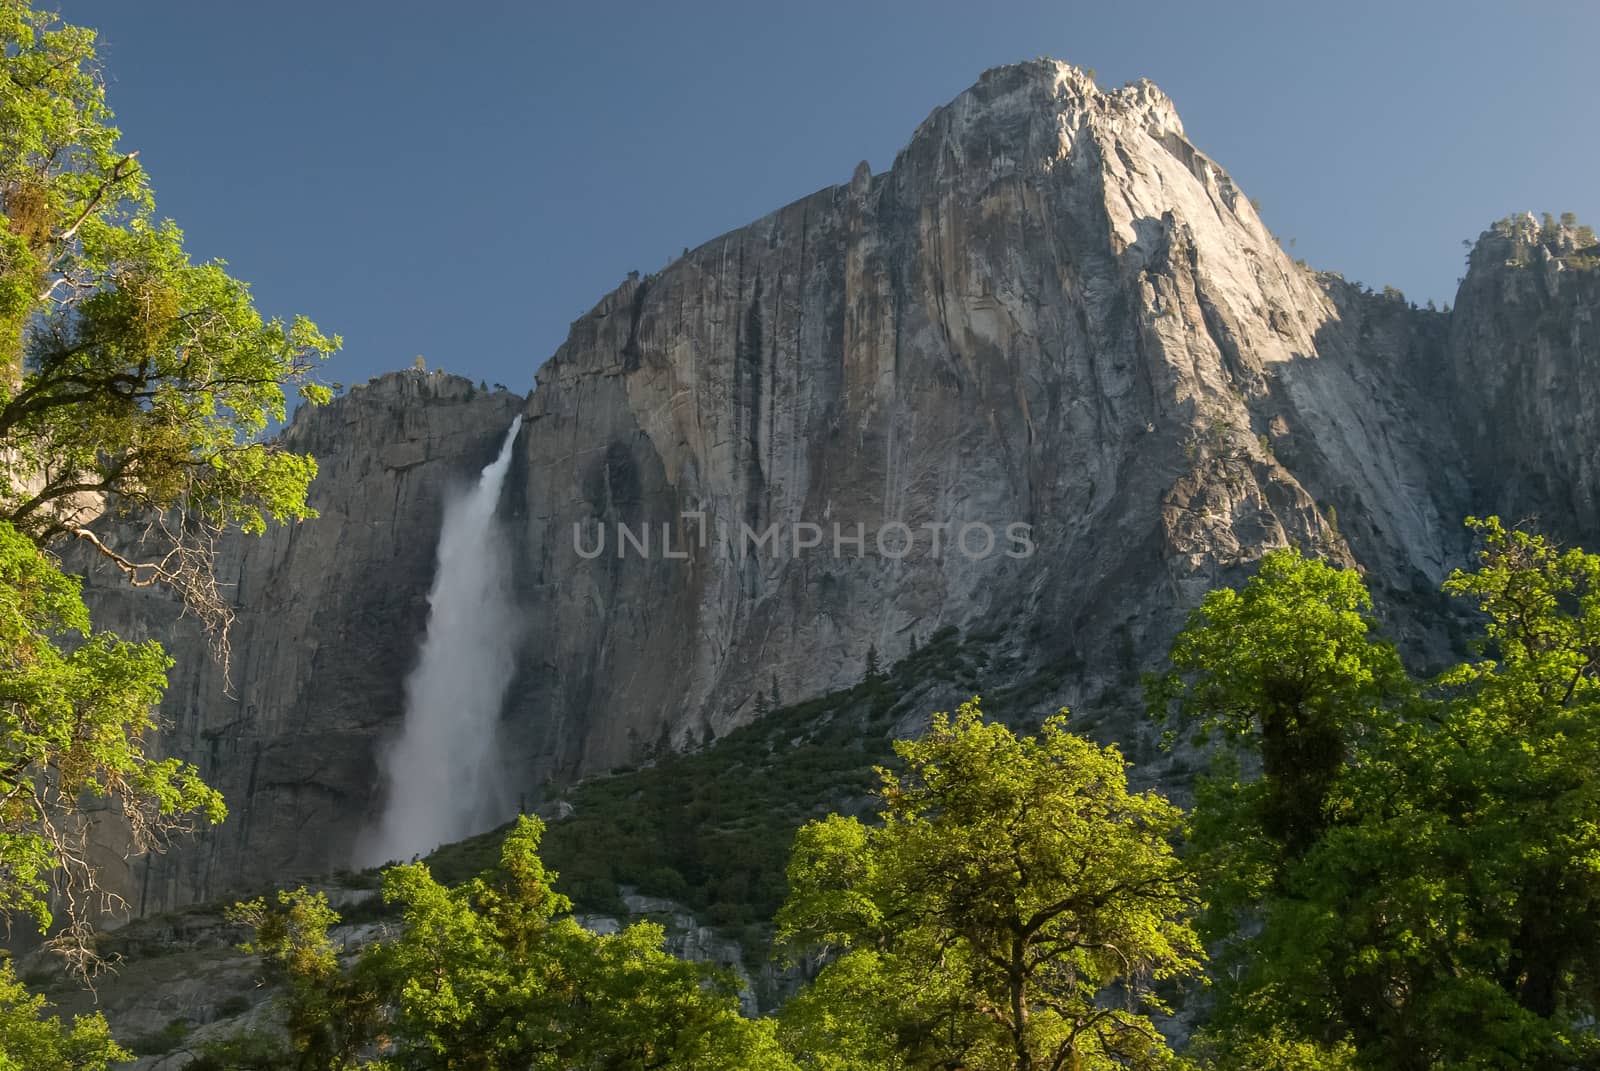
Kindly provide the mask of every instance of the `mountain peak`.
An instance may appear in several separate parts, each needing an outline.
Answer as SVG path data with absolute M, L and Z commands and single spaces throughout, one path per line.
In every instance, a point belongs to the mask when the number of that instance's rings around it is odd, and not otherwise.
M 1100 87 L 1092 70 L 1051 58 L 1043 57 L 984 70 L 975 83 L 946 105 L 933 111 L 912 140 L 941 125 L 950 130 L 978 129 L 996 132 L 1034 126 L 1040 134 L 1054 133 L 1070 146 L 1071 134 L 1089 122 L 1131 122 L 1156 134 L 1184 135 L 1183 126 L 1171 99 L 1151 81 L 1140 79 L 1110 91 Z
M 1448 320 L 1316 276 L 1290 261 L 1221 167 L 1187 141 L 1171 100 L 1148 81 L 1106 91 L 1072 64 L 1039 59 L 994 69 L 928 117 L 888 170 L 816 192 L 690 250 L 657 273 L 628 280 L 580 319 L 527 400 L 416 371 L 384 379 L 299 423 L 296 444 L 322 459 L 314 502 L 325 518 L 225 550 L 240 607 L 235 646 L 253 655 L 236 697 L 209 676 L 173 678 L 171 746 L 252 818 L 144 871 L 145 909 L 346 862 L 376 755 L 403 703 L 402 678 L 425 620 L 441 502 L 493 457 L 515 413 L 525 412 L 501 508 L 518 553 L 513 583 L 527 615 L 500 743 L 506 783 L 531 786 L 600 771 L 743 725 L 780 686 L 790 701 L 854 685 L 870 650 L 889 663 L 946 628 L 1005 638 L 1008 687 L 1045 664 L 1056 683 L 1037 704 L 1117 713 L 1137 668 L 1122 650 L 1162 647 L 1205 591 L 1242 574 L 1266 549 L 1295 544 L 1361 567 L 1420 648 L 1449 641 L 1418 616 L 1464 549 L 1463 514 L 1539 515 L 1563 538 L 1600 527 L 1600 414 L 1591 319 L 1600 283 L 1575 224 L 1511 220 L 1479 256 L 1531 266 L 1473 272 Z M 137 632 L 157 613 L 116 576 L 98 588 L 95 616 L 112 631 Z M 201 640 L 172 632 L 181 666 L 207 666 Z

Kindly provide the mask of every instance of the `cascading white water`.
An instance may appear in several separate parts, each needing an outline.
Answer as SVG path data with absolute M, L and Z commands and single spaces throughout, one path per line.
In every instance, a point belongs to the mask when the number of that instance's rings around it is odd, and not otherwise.
M 381 757 L 386 801 L 383 816 L 358 847 L 358 864 L 369 865 L 408 859 L 491 826 L 506 817 L 495 764 L 498 718 L 514 669 L 519 627 L 511 596 L 508 546 L 495 521 L 495 512 L 522 420 L 516 417 L 495 459 L 484 469 L 472 490 L 447 508 L 442 526 L 426 627 L 418 664 L 406 681 L 403 732 Z

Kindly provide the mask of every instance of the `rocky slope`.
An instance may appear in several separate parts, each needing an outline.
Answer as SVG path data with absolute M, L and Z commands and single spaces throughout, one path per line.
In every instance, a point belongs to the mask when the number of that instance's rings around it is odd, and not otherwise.
M 205 1045 L 251 1034 L 277 1041 L 285 1037 L 279 1003 L 285 995 L 281 979 L 238 946 L 252 937 L 246 928 L 230 921 L 220 904 L 195 906 L 134 921 L 101 944 L 103 953 L 116 957 L 116 972 L 101 975 L 92 991 L 62 974 L 59 963 L 40 952 L 23 959 L 21 973 L 67 1018 L 97 1012 L 106 1016 L 118 1039 L 137 1059 L 117 1066 L 125 1071 L 181 1071 L 202 1053 Z M 699 921 L 676 902 L 629 892 L 624 893 L 625 916 L 579 915 L 580 922 L 595 933 L 610 934 L 639 921 L 657 922 L 666 933 L 665 950 L 681 958 L 712 963 L 735 974 L 744 988 L 744 1009 L 751 1016 L 761 1011 L 753 996 L 759 986 L 771 987 L 797 976 L 797 971 L 765 963 L 753 978 L 740 946 Z M 401 923 L 379 905 L 379 894 L 354 877 L 349 884 L 321 883 L 310 886 L 346 917 L 361 919 L 336 925 L 328 933 L 348 965 L 372 941 L 392 938 Z
M 1594 320 L 1600 276 L 1585 269 L 1575 229 L 1511 222 L 1480 241 L 1453 313 L 1426 312 L 1292 263 L 1226 173 L 1187 140 L 1172 102 L 1149 82 L 1107 91 L 1070 66 L 1038 61 L 994 70 L 923 123 L 887 171 L 854 176 L 688 253 L 656 275 L 628 280 L 576 323 L 525 401 L 442 376 L 390 375 L 294 422 L 288 436 L 321 459 L 317 521 L 224 548 L 241 613 L 233 694 L 168 605 L 97 575 L 92 598 L 105 626 L 162 635 L 179 660 L 167 706 L 169 748 L 197 762 L 234 808 L 229 823 L 159 858 L 130 862 L 123 879 L 139 912 L 171 907 L 246 885 L 339 866 L 381 802 L 373 755 L 399 724 L 401 679 L 415 654 L 444 494 L 486 461 L 515 411 L 526 413 L 501 514 L 515 536 L 517 596 L 528 617 L 524 651 L 505 714 L 505 764 L 529 791 L 742 724 L 774 686 L 790 701 L 859 679 L 870 649 L 891 660 L 943 625 L 1004 627 L 1028 662 L 1078 666 L 1042 704 L 1108 705 L 1121 651 L 1157 649 L 1199 595 L 1273 547 L 1296 542 L 1360 565 L 1419 658 L 1447 644 L 1432 591 L 1465 550 L 1460 517 L 1489 509 L 1540 514 L 1559 535 L 1598 544 Z M 967 555 L 954 542 L 973 523 L 998 533 L 992 553 Z M 1031 525 L 1032 557 L 1007 557 L 1006 526 Z M 779 525 L 782 553 L 752 549 L 740 532 Z M 793 525 L 816 524 L 824 545 L 795 555 Z M 652 540 L 649 555 L 618 545 L 618 524 Z M 833 553 L 834 524 L 866 545 Z

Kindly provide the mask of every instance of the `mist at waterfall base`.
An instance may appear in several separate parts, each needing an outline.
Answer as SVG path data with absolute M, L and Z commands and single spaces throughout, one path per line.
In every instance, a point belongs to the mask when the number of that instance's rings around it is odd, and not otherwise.
M 381 818 L 357 844 L 357 864 L 365 867 L 406 860 L 496 825 L 508 817 L 510 806 L 496 762 L 499 719 L 505 694 L 513 675 L 520 624 L 510 591 L 510 547 L 494 516 L 522 420 L 519 415 L 511 426 L 494 461 L 484 468 L 474 488 L 445 509 L 419 662 L 406 681 L 403 730 L 381 756 L 384 808 Z

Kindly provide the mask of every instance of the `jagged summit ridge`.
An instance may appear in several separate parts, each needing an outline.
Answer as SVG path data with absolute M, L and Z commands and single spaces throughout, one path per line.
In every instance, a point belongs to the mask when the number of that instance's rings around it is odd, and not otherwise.
M 1176 240 L 1197 253 L 1231 296 L 1248 302 L 1259 281 L 1232 278 L 1241 265 L 1279 280 L 1301 277 L 1293 300 L 1313 306 L 1320 300 L 1315 284 L 1288 259 L 1227 173 L 1186 140 L 1174 103 L 1153 83 L 1143 80 L 1103 91 L 1086 71 L 1060 61 L 1041 59 L 987 70 L 972 87 L 930 114 L 895 158 L 892 168 L 875 176 L 859 170 L 851 183 L 825 189 L 700 247 L 641 284 L 630 280 L 598 303 L 552 360 L 557 369 L 575 350 L 572 341 L 586 332 L 582 325 L 636 304 L 643 289 L 683 271 L 703 270 L 738 234 L 753 233 L 775 240 L 797 213 L 803 221 L 826 201 L 845 201 L 861 209 L 861 222 L 868 223 L 912 211 L 937 213 L 962 204 L 988 204 L 991 212 L 1023 188 L 1053 187 L 1066 194 L 1077 214 L 1102 214 L 1090 238 L 1119 254 L 1147 257 L 1168 251 L 1167 227 L 1183 231 Z M 636 339 L 628 352 L 640 353 L 645 340 Z M 1027 214 L 1041 207 L 1036 204 L 1015 207 Z
M 956 144 L 973 132 L 989 138 L 1022 135 L 1006 148 L 1019 157 L 1048 162 L 1066 155 L 1082 128 L 1089 123 L 1134 125 L 1156 135 L 1184 136 L 1183 126 L 1170 99 L 1152 82 L 1142 79 L 1113 90 L 1102 90 L 1088 71 L 1055 59 L 1043 58 L 989 69 L 973 85 L 949 103 L 934 110 L 912 135 L 911 146 L 926 137 L 953 138 Z
M 1086 126 L 1092 124 L 1109 132 L 1144 132 L 1151 137 L 1185 139 L 1184 128 L 1173 101 L 1153 82 L 1141 78 L 1117 89 L 1102 89 L 1087 70 L 1059 60 L 1041 58 L 987 69 L 972 86 L 951 101 L 934 109 L 896 155 L 894 169 L 902 158 L 920 153 L 943 165 L 952 179 L 962 172 L 969 157 L 983 158 L 997 175 L 1021 168 L 1046 169 L 1066 158 Z M 845 191 L 860 199 L 889 173 L 874 174 L 863 160 L 850 181 L 807 196 L 794 204 Z M 601 312 L 636 290 L 626 282 L 597 302 L 590 314 Z M 1201 162 L 1231 189 L 1232 181 L 1190 144 L 1179 155 Z M 794 206 L 790 205 L 748 225 L 757 229 Z M 695 253 L 725 240 L 726 235 L 705 242 Z M 973 153 L 964 146 L 970 137 L 978 148 Z

